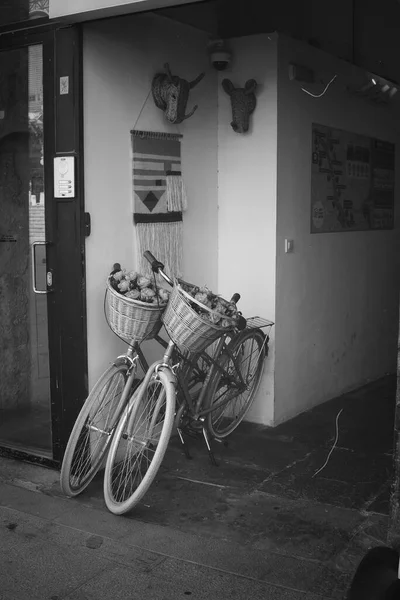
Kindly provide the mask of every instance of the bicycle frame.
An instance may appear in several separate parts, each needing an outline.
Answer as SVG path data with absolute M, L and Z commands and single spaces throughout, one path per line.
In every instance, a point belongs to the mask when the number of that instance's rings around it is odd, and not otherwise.
M 172 366 L 172 356 L 174 351 L 177 350 L 181 358 L 180 365 L 182 362 L 195 364 L 190 358 L 184 356 L 172 341 L 167 342 L 157 335 L 155 339 L 167 349 L 162 359 L 156 361 L 146 370 L 146 374 L 150 372 L 154 372 L 153 369 L 157 372 L 159 368 L 164 368 L 172 373 L 174 378 L 173 382 L 176 388 L 179 387 L 183 394 L 183 400 L 192 418 L 197 420 L 222 407 L 242 392 L 246 385 L 243 377 L 240 371 L 239 364 L 237 359 L 226 343 L 226 338 L 229 337 L 229 333 L 227 333 L 217 340 L 217 346 L 214 353 L 218 358 L 223 350 L 233 363 L 234 367 L 234 372 L 230 375 L 219 362 L 204 352 L 202 354 L 205 360 L 211 365 L 208 371 L 200 393 L 196 401 L 194 403 L 188 389 L 187 381 L 176 373 L 174 364 Z M 237 393 L 226 398 L 208 408 L 203 407 L 204 401 L 207 395 L 209 382 L 217 371 L 223 372 L 232 387 L 237 389 Z M 147 385 L 150 376 L 144 379 L 140 385 Z M 143 358 L 144 364 L 147 364 L 144 358 Z M 268 340 L 266 335 L 265 342 Z M 138 351 L 142 354 L 139 347 Z M 140 360 L 142 366 L 142 360 Z
M 208 355 L 206 350 L 193 356 L 182 353 L 172 340 L 167 342 L 157 334 L 154 339 L 166 349 L 162 360 L 155 361 L 150 368 L 151 373 L 157 372 L 161 367 L 172 374 L 175 389 L 179 389 L 183 396 L 179 409 L 186 407 L 190 417 L 194 420 L 203 420 L 210 413 L 220 408 L 231 401 L 246 389 L 246 384 L 240 369 L 239 360 L 231 350 L 226 340 L 235 336 L 235 330 L 231 329 L 216 340 L 217 345 L 213 352 L 213 356 Z M 196 365 L 200 355 L 208 366 L 205 379 L 197 397 L 194 401 L 189 390 L 187 378 L 181 377 L 177 367 L 186 364 Z M 218 371 L 223 373 L 232 391 L 227 397 L 215 403 L 208 408 L 204 408 L 210 381 Z M 148 250 L 144 255 L 152 265 L 153 270 L 159 274 L 170 286 L 174 285 L 169 276 L 165 274 L 162 263 L 158 263 Z M 149 368 L 138 344 L 134 344 L 130 346 L 131 355 L 135 350 L 139 357 L 139 361 L 146 375 L 141 385 L 147 385 L 149 381 Z M 224 365 L 218 360 L 222 356 L 228 357 L 227 361 L 233 368 L 231 374 L 226 370 Z M 176 365 L 171 364 L 174 351 L 178 353 L 180 360 Z M 266 334 L 264 345 L 269 339 Z M 153 260 L 156 264 L 156 268 L 153 267 Z M 177 410 L 175 405 L 175 415 Z

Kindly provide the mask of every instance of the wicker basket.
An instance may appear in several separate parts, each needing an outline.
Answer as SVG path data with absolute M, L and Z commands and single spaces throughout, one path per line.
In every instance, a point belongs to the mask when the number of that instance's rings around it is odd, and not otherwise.
M 111 285 L 108 278 L 107 285 L 107 297 L 106 301 L 107 317 L 109 325 L 113 332 L 121 338 L 128 342 L 140 342 L 146 339 L 152 339 L 157 335 L 162 325 L 161 317 L 166 307 L 166 304 L 160 306 L 152 305 L 126 297 L 116 292 Z
M 233 327 L 235 323 L 234 319 L 229 318 L 214 311 L 196 300 L 181 287 L 178 281 L 175 281 L 169 300 L 167 307 L 162 317 L 162 320 L 169 336 L 178 347 L 193 353 L 201 351 L 224 333 L 230 330 L 230 327 L 223 327 L 216 325 L 196 312 L 189 304 L 195 303 L 205 311 L 219 316 L 223 319 L 229 321 Z

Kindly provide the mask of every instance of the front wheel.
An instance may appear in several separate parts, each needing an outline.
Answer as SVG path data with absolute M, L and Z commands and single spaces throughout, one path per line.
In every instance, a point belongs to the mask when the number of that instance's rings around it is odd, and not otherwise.
M 117 427 L 112 441 L 106 464 L 104 480 L 104 497 L 107 508 L 114 514 L 121 515 L 131 510 L 142 498 L 149 488 L 155 477 L 163 459 L 170 437 L 174 419 L 175 403 L 175 387 L 168 374 L 160 370 L 147 375 L 144 381 L 132 398 Z
M 217 372 L 210 382 L 207 397 L 207 408 L 214 408 L 207 416 L 207 426 L 210 433 L 215 439 L 223 439 L 233 432 L 243 419 L 251 405 L 259 386 L 263 371 L 267 342 L 267 338 L 260 329 L 249 329 L 238 334 L 229 344 L 226 351 L 222 353 L 219 361 L 224 370 L 223 372 Z
M 80 494 L 91 482 L 101 465 L 107 449 L 121 409 L 121 400 L 127 379 L 128 368 L 126 364 L 111 365 L 100 378 L 90 393 L 77 418 L 69 438 L 63 459 L 60 478 L 60 485 L 64 494 L 70 497 Z

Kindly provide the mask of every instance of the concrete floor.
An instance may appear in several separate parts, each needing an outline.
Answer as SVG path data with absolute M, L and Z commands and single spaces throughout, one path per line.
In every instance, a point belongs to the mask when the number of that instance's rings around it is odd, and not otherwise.
M 171 599 L 190 595 L 194 598 L 342 598 L 357 565 L 367 548 L 386 542 L 392 464 L 392 445 L 396 378 L 387 377 L 362 389 L 338 398 L 273 429 L 244 423 L 232 436 L 228 447 L 214 445 L 219 467 L 211 466 L 202 440 L 190 439 L 192 460 L 186 459 L 176 438 L 172 440 L 158 477 L 138 508 L 128 516 L 116 517 L 107 512 L 103 502 L 101 474 L 77 499 L 64 499 L 59 489 L 57 472 L 3 458 L 0 464 L 0 600 L 112 598 Z M 324 464 L 335 439 L 337 415 L 340 409 L 338 442 L 326 466 L 316 474 Z

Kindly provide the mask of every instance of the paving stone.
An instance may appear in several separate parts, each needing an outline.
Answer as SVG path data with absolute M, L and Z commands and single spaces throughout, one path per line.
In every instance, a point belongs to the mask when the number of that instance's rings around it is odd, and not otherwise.
M 113 598 L 113 600 L 124 600 L 128 597 L 133 600 L 174 600 L 191 597 L 200 600 L 214 598 L 221 600 L 230 599 L 241 599 L 264 600 L 268 598 L 272 600 L 316 600 L 322 597 L 290 589 L 272 586 L 264 583 L 215 570 L 193 565 L 183 565 L 172 559 L 162 564 L 163 570 L 153 574 L 151 578 L 146 574 L 138 573 L 128 569 L 117 569 L 85 584 L 75 591 L 66 596 L 66 600 L 99 600 Z
M 303 460 L 300 460 L 286 469 L 274 475 L 263 483 L 259 489 L 273 494 L 286 496 L 293 499 L 300 498 L 306 498 L 316 502 L 330 504 L 347 508 L 363 509 L 370 499 L 375 497 L 383 485 L 389 481 L 391 476 L 391 459 L 386 454 L 373 457 L 335 448 L 330 457 L 327 465 L 323 467 L 327 457 L 327 452 L 320 449 L 313 452 Z M 321 471 L 316 473 L 322 467 Z
M 20 486 L 10 485 L 4 482 L 1 486 L 0 505 L 12 508 L 17 505 L 21 511 L 31 514 L 41 516 L 48 518 L 54 518 L 58 516 L 74 510 L 74 503 L 70 500 L 62 498 L 57 498 L 41 493 L 37 490 L 28 489 Z
M 107 570 L 114 568 L 113 564 L 108 561 L 91 556 L 89 551 L 80 548 L 70 549 L 61 549 L 55 544 L 38 539 L 34 533 L 3 527 L 0 531 L 0 574 L 1 588 L 4 593 L 40 600 L 57 596 L 62 597 L 93 576 L 102 574 Z

